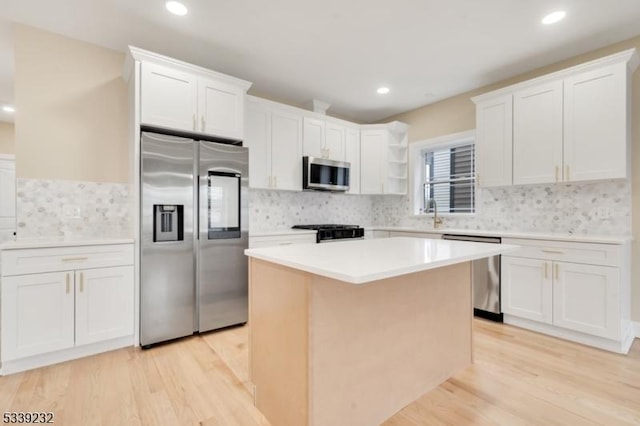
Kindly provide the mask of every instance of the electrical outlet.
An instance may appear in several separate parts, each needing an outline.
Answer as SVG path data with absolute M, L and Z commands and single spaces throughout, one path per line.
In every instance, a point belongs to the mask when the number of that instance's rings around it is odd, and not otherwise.
M 599 206 L 595 208 L 595 215 L 598 219 L 602 220 L 606 220 L 611 218 L 611 210 L 609 206 Z
M 81 218 L 81 210 L 80 206 L 76 205 L 66 205 L 64 206 L 63 207 L 63 216 L 68 219 L 77 219 Z

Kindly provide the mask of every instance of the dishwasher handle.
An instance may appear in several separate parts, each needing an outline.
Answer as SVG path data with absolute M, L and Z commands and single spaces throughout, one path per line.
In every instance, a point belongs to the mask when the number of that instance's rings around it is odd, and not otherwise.
M 444 234 L 442 238 L 444 240 L 452 240 L 461 241 L 478 242 L 500 244 L 501 242 L 501 237 L 481 236 L 459 235 L 448 234 Z

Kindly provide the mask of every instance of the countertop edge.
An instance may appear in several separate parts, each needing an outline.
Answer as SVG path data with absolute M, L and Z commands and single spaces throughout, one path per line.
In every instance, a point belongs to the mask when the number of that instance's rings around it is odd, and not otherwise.
M 11 241 L 0 244 L 0 251 L 5 250 L 29 249 L 34 248 L 51 248 L 64 247 L 85 246 L 102 245 L 125 244 L 132 244 L 136 241 L 132 238 L 123 238 L 119 239 L 101 239 L 79 240 L 27 240 Z

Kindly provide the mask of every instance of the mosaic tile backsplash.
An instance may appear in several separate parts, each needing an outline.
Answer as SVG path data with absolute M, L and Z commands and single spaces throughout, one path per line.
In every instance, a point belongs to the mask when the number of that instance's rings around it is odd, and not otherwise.
M 523 186 L 483 189 L 477 193 L 477 211 L 476 215 L 443 216 L 443 227 L 447 228 L 600 235 L 631 235 L 631 184 L 626 181 L 601 181 L 603 182 Z M 66 238 L 132 238 L 128 184 L 120 184 L 56 180 L 17 179 L 17 239 Z M 255 232 L 287 229 L 295 224 L 336 223 L 428 229 L 432 227 L 431 216 L 413 217 L 410 196 L 396 196 L 351 195 L 316 192 L 294 192 L 251 189 L 250 194 L 250 231 Z
M 473 215 L 443 216 L 443 228 L 516 231 L 550 233 L 564 233 L 599 235 L 631 235 L 631 184 L 627 181 L 618 180 L 600 182 L 521 186 L 481 189 L 477 194 L 477 213 Z M 412 211 L 410 197 L 404 196 L 377 196 L 373 204 L 373 217 L 378 218 L 376 225 L 422 228 L 427 229 L 432 228 L 432 216 L 416 217 L 411 215 Z
M 17 224 L 17 240 L 53 238 L 74 239 L 132 238 L 128 184 L 59 180 L 17 179 L 17 202 L 16 206 Z
M 250 232 L 256 232 L 286 229 L 296 224 L 325 224 L 332 223 L 362 225 L 373 224 L 375 220 L 373 213 L 373 197 L 364 195 L 350 195 L 335 193 L 313 192 L 297 192 L 251 189 L 249 206 L 250 222 Z

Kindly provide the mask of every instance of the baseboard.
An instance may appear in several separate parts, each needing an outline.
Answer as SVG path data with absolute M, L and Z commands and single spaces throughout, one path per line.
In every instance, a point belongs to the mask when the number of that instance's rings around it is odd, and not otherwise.
M 620 340 L 613 340 L 570 330 L 536 321 L 520 318 L 505 314 L 504 317 L 504 323 L 516 326 L 544 334 L 563 339 L 606 350 L 613 352 L 624 354 L 628 353 L 635 337 L 639 334 L 634 333 L 634 328 L 628 322 L 626 328 L 623 332 Z
M 59 363 L 105 352 L 133 345 L 133 336 L 128 336 L 110 340 L 52 352 L 9 361 L 3 361 L 0 375 L 6 375 Z

